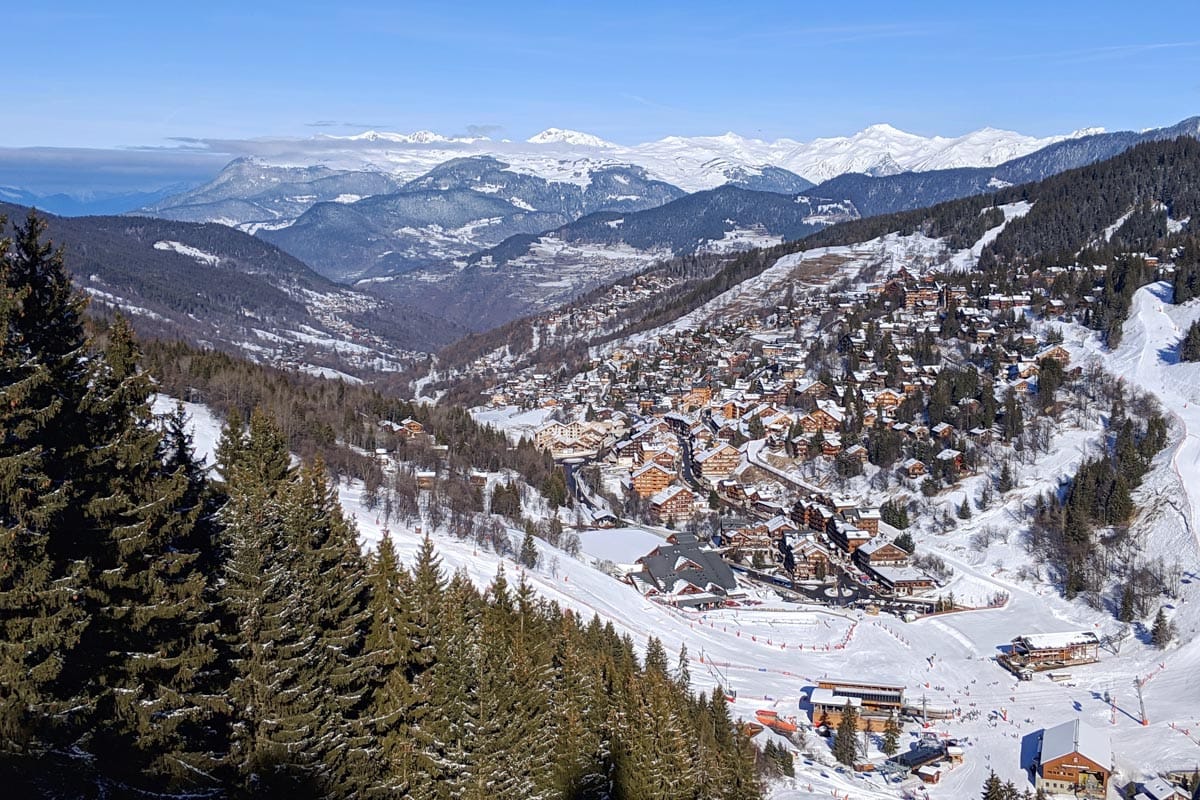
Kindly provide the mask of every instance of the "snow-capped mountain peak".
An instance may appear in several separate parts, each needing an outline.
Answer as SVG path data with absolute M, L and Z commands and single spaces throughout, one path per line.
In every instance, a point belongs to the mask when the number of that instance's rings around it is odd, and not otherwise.
M 955 137 L 926 137 L 899 129 L 887 123 L 877 123 L 848 136 L 819 138 L 804 142 L 788 138 L 765 140 L 731 132 L 705 136 L 671 136 L 634 145 L 617 144 L 585 132 L 561 128 L 547 128 L 522 142 L 463 136 L 447 136 L 424 129 L 409 134 L 372 130 L 346 136 L 322 134 L 310 139 L 275 139 L 264 141 L 263 150 L 251 156 L 266 166 L 378 172 L 399 183 L 410 181 L 453 159 L 477 156 L 492 156 L 506 164 L 511 171 L 588 187 L 596 170 L 630 166 L 644 169 L 647 176 L 690 192 L 705 190 L 774 169 L 777 179 L 791 172 L 793 179 L 816 183 L 847 173 L 879 175 L 950 168 L 995 166 L 1062 140 L 1096 132 L 1092 128 L 1061 136 L 1039 138 L 988 127 Z
M 890 137 L 902 139 L 919 139 L 923 137 L 903 131 L 887 123 L 877 123 L 869 126 L 851 138 L 886 137 Z
M 379 142 L 401 144 L 430 144 L 453 143 L 469 143 L 480 139 L 465 137 L 448 137 L 429 130 L 419 130 L 409 134 L 370 130 L 361 133 L 347 136 L 339 136 L 327 135 L 320 138 L 345 141 L 368 142 Z
M 527 139 L 528 144 L 563 144 L 578 147 L 603 148 L 617 148 L 614 144 L 594 135 L 568 129 L 548 128 Z

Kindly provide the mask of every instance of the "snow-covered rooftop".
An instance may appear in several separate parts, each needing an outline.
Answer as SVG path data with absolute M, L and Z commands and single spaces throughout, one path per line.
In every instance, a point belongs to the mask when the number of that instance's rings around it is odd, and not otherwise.
M 1112 766 L 1112 754 L 1109 738 L 1106 734 L 1075 719 L 1044 730 L 1042 739 L 1040 763 L 1043 764 L 1073 753 L 1077 753 L 1102 766 L 1108 768 Z
M 1032 650 L 1050 649 L 1060 649 L 1074 646 L 1099 645 L 1099 639 L 1093 631 L 1073 631 L 1067 632 L 1030 634 L 1018 637 L 1019 641 Z

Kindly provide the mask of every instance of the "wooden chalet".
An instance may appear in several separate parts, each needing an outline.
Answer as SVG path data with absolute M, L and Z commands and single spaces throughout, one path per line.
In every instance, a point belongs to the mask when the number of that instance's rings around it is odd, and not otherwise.
M 1071 794 L 1077 797 L 1106 798 L 1112 772 L 1113 758 L 1108 735 L 1075 719 L 1042 731 L 1036 769 L 1035 783 L 1038 790 L 1051 794 Z
M 894 713 L 898 719 L 904 707 L 904 685 L 843 680 L 819 680 L 810 695 L 814 724 L 826 724 L 834 728 L 841 721 L 843 712 L 848 703 L 858 714 L 859 729 L 864 730 L 869 721 L 875 730 L 882 730 L 883 723 Z
M 736 470 L 741 461 L 741 454 L 737 448 L 726 442 L 721 442 L 713 447 L 695 454 L 693 460 L 701 476 L 707 480 L 712 481 L 727 477 Z
M 880 510 L 876 507 L 862 506 L 849 509 L 843 512 L 844 518 L 852 524 L 868 533 L 873 537 L 878 534 L 879 526 L 881 519 Z
M 652 461 L 637 469 L 632 474 L 631 479 L 634 490 L 641 497 L 648 498 L 665 488 L 673 482 L 675 477 L 674 472 L 656 462 Z
M 909 596 L 925 592 L 934 588 L 934 581 L 927 575 L 910 567 L 900 567 L 867 565 L 863 567 L 864 571 L 879 585 L 884 592 L 897 596 Z
M 1065 368 L 1070 364 L 1071 358 L 1069 351 L 1061 345 L 1053 345 L 1041 351 L 1035 356 L 1035 360 L 1039 363 L 1046 359 L 1052 359 L 1059 362 Z
M 872 539 L 854 549 L 854 560 L 865 568 L 870 567 L 899 567 L 907 565 L 911 554 L 893 542 Z
M 664 488 L 652 496 L 649 501 L 651 515 L 661 522 L 686 520 L 691 518 L 694 513 L 696 496 L 685 487 L 676 484 Z
M 856 527 L 848 522 L 835 519 L 826 531 L 830 541 L 847 553 L 852 555 L 859 547 L 867 543 L 872 538 L 871 534 Z
M 811 538 L 806 537 L 795 542 L 792 546 L 793 557 L 795 562 L 794 577 L 798 580 L 813 580 L 833 574 L 832 559 L 828 550 Z
M 1100 640 L 1093 631 L 1029 634 L 1013 638 L 1009 651 L 1003 657 L 1010 669 L 1014 666 L 1035 671 L 1063 668 L 1085 664 L 1095 663 L 1099 661 Z

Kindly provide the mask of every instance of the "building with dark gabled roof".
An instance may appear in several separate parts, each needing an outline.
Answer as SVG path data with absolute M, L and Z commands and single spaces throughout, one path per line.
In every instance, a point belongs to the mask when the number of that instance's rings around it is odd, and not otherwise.
M 709 607 L 719 605 L 732 595 L 738 594 L 738 583 L 730 567 L 717 552 L 701 548 L 693 535 L 679 531 L 675 535 L 676 543 L 661 545 L 636 561 L 643 568 L 629 576 L 630 582 L 647 596 L 658 596 L 675 605 L 693 607 Z

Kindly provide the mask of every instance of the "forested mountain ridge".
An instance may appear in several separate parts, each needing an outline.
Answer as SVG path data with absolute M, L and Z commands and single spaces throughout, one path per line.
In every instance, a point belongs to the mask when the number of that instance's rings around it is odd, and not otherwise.
M 398 275 L 411 269 L 466 256 L 517 234 L 536 233 L 563 225 L 586 214 L 601 211 L 635 211 L 659 205 L 684 195 L 678 188 L 649 178 L 641 168 L 614 165 L 592 171 L 585 187 L 573 182 L 555 181 L 510 169 L 508 164 L 488 155 L 450 160 L 392 191 L 349 201 L 325 201 L 314 204 L 286 226 L 266 225 L 258 234 L 300 258 L 322 274 L 340 282 Z
M 477 332 L 502 324 L 531 311 L 556 308 L 590 289 L 674 256 L 696 252 L 738 252 L 766 242 L 789 240 L 808 234 L 835 220 L 856 217 L 854 208 L 831 201 L 725 186 L 675 199 L 655 208 L 625 213 L 611 212 L 593 213 L 544 233 L 535 232 L 509 237 L 496 246 L 461 259 L 388 280 L 372 281 L 361 288 L 406 304 L 417 304 Z
M 65 247 L 66 265 L 93 300 L 93 311 L 122 309 L 144 333 L 188 340 L 282 362 L 332 366 L 354 371 L 349 359 L 372 348 L 380 358 L 401 358 L 406 351 L 430 348 L 454 339 L 457 331 L 451 324 L 438 324 L 417 309 L 405 308 L 337 285 L 312 271 L 302 262 L 260 239 L 218 224 L 181 222 L 130 216 L 62 218 L 45 215 L 52 241 Z M 29 209 L 0 204 L 0 212 L 14 223 L 25 218 Z

